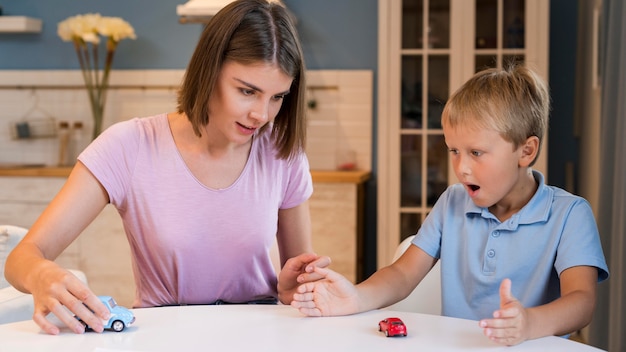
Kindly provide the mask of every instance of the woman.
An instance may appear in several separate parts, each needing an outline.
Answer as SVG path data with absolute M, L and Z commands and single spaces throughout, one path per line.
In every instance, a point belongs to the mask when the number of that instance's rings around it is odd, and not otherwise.
M 149 307 L 171 305 L 237 303 L 275 303 L 277 298 L 289 305 L 298 280 L 314 280 L 313 266 L 328 266 L 330 259 L 312 254 L 310 218 L 307 201 L 313 191 L 308 162 L 303 151 L 306 124 L 304 117 L 304 62 L 296 31 L 288 11 L 280 4 L 263 0 L 240 0 L 229 4 L 208 23 L 192 57 L 179 93 L 177 112 L 121 122 L 108 129 L 81 154 L 65 185 L 32 227 L 28 234 L 6 261 L 6 278 L 19 290 L 32 293 L 35 304 L 34 320 L 46 333 L 57 334 L 59 329 L 45 318 L 51 312 L 76 333 L 85 331 L 74 314 L 97 332 L 103 331 L 101 319 L 107 319 L 108 312 L 90 289 L 53 261 L 110 202 L 119 210 L 130 245 L 137 289 L 134 307 Z M 283 267 L 278 284 L 268 251 L 276 239 Z

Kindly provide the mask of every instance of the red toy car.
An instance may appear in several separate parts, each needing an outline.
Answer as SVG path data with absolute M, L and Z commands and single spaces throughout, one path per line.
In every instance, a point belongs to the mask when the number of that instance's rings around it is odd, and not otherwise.
M 391 317 L 380 321 L 378 325 L 379 325 L 379 331 L 384 331 L 387 337 L 398 336 L 407 336 L 407 330 L 405 325 L 401 319 L 396 317 Z

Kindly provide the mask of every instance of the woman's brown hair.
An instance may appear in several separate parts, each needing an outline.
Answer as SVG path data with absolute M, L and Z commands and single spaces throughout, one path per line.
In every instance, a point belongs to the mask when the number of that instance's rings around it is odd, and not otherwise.
M 256 0 L 237 0 L 227 5 L 210 20 L 204 30 L 189 63 L 183 82 L 178 94 L 178 113 L 185 113 L 190 121 L 197 136 L 201 136 L 201 127 L 206 126 L 210 118 L 208 103 L 225 60 L 231 60 L 240 64 L 275 63 L 288 75 L 294 79 L 289 93 L 284 98 L 282 106 L 273 123 L 265 125 L 262 130 L 272 125 L 272 138 L 278 150 L 278 158 L 289 159 L 305 148 L 306 125 L 304 101 L 305 87 L 305 68 L 302 51 L 292 15 L 282 4 L 276 1 Z

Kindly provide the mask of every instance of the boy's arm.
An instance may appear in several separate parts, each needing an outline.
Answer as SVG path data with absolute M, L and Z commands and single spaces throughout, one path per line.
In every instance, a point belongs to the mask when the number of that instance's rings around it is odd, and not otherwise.
M 495 342 L 507 345 L 515 345 L 527 340 L 547 336 L 568 334 L 580 329 L 587 325 L 591 321 L 596 299 L 597 278 L 598 274 L 597 268 L 589 266 L 575 266 L 565 270 L 560 274 L 561 297 L 547 304 L 530 308 L 525 308 L 511 294 L 511 281 L 507 279 L 503 281 L 500 288 L 501 308 L 493 313 L 494 319 L 483 319 L 478 323 L 484 330 L 485 335 Z
M 297 293 L 293 297 L 292 306 L 299 309 L 303 314 L 313 316 L 327 316 L 346 315 L 388 306 L 406 297 L 416 286 L 436 263 L 436 259 L 430 256 L 417 246 L 411 245 L 401 257 L 394 263 L 377 271 L 365 281 L 355 286 L 343 276 L 329 269 L 321 268 L 315 268 L 315 272 L 322 276 L 321 280 L 306 283 L 298 287 Z

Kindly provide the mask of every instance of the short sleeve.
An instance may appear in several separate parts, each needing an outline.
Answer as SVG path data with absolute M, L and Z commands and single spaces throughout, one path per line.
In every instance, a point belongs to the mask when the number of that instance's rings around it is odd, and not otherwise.
M 279 209 L 288 209 L 299 205 L 310 198 L 313 192 L 312 177 L 311 178 L 310 168 L 306 154 L 302 153 L 292 160 L 287 161 L 288 169 L 288 175 L 285 196 Z
M 108 128 L 99 136 L 79 155 L 78 160 L 82 162 L 98 180 L 107 191 L 111 203 L 117 205 L 123 203 L 124 195 L 130 184 L 134 166 L 137 158 L 140 135 L 139 130 L 139 119 L 135 118 L 127 121 L 117 123 Z
M 592 266 L 598 268 L 598 281 L 602 281 L 607 279 L 609 275 L 608 269 L 603 252 L 597 227 L 592 210 L 589 204 L 586 200 L 579 198 L 572 206 L 567 216 L 568 218 L 564 223 L 563 234 L 557 250 L 557 254 L 554 266 L 559 274 L 564 270 L 576 266 Z

